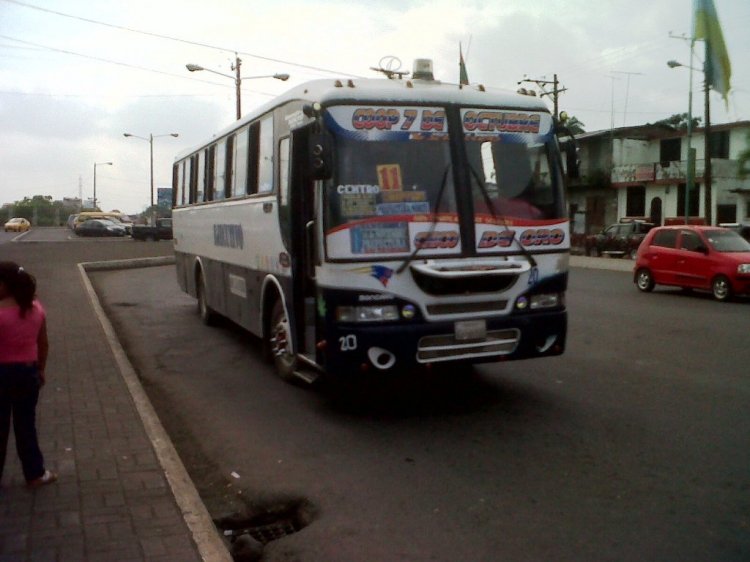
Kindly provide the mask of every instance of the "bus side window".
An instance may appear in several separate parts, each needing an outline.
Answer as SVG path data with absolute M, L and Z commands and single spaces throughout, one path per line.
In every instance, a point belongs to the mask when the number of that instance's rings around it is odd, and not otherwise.
M 269 193 L 273 191 L 273 152 L 274 148 L 273 135 L 273 116 L 272 115 L 263 119 L 260 123 L 259 148 L 258 157 L 258 193 Z
M 259 159 L 259 150 L 260 124 L 256 122 L 250 125 L 248 143 L 248 150 L 247 155 L 248 163 L 247 172 L 248 176 L 247 193 L 252 194 L 258 193 L 258 183 L 259 169 L 258 165 Z
M 210 201 L 214 199 L 214 179 L 215 161 L 216 145 L 211 146 L 205 150 L 206 159 L 205 180 L 205 184 L 204 201 Z
M 213 149 L 214 155 L 214 167 L 212 176 L 213 200 L 221 200 L 225 198 L 226 194 L 226 158 L 227 144 L 226 139 L 221 139 Z
M 280 204 L 282 206 L 286 206 L 289 204 L 290 176 L 290 137 L 286 137 L 280 140 L 279 145 L 278 161 L 279 163 L 279 182 Z
M 244 196 L 247 192 L 248 168 L 248 139 L 249 129 L 246 127 L 239 131 L 235 137 L 234 144 L 233 170 L 232 177 L 232 196 Z
M 172 206 L 174 207 L 181 204 L 181 199 L 184 192 L 184 160 L 175 164 L 173 168 L 173 189 L 172 193 L 173 195 Z
M 227 138 L 225 154 L 226 156 L 226 162 L 224 170 L 225 178 L 224 182 L 225 186 L 225 197 L 229 198 L 234 196 L 233 188 L 234 151 L 235 135 L 232 135 Z
M 205 155 L 207 151 L 201 151 L 198 156 L 196 175 L 195 202 L 204 202 L 205 186 Z

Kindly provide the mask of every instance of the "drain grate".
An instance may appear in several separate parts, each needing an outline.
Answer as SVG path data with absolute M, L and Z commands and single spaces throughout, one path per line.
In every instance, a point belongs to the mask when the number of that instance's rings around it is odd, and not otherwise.
M 273 541 L 278 540 L 295 533 L 306 527 L 314 519 L 315 510 L 307 500 L 280 502 L 274 505 L 267 505 L 263 508 L 255 507 L 254 514 L 234 514 L 215 521 L 217 527 L 223 531 L 223 535 L 234 545 L 239 545 L 242 541 L 242 537 L 249 537 L 264 546 Z
M 248 534 L 256 540 L 265 545 L 272 541 L 277 540 L 294 533 L 299 530 L 298 525 L 292 520 L 276 521 L 270 524 L 255 526 L 240 530 L 226 531 L 225 534 L 230 533 L 234 537 L 244 534 Z

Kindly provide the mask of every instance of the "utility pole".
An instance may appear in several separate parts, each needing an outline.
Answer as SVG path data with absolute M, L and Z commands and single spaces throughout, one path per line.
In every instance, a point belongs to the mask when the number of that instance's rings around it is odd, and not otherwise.
M 242 62 L 237 53 L 235 53 L 235 62 L 232 66 L 232 68 L 235 72 L 236 103 L 236 117 L 238 121 L 241 117 L 241 82 L 240 69 Z
M 542 92 L 539 97 L 548 96 L 552 96 L 554 110 L 553 115 L 555 122 L 557 122 L 559 117 L 559 104 L 558 100 L 559 96 L 562 92 L 567 91 L 567 88 L 560 88 L 558 80 L 557 74 L 553 74 L 553 80 L 537 79 L 529 79 L 525 77 L 521 81 L 517 81 L 519 85 L 525 82 L 536 84 Z M 547 92 L 544 88 L 549 85 L 552 85 L 552 92 Z
M 707 76 L 704 71 L 704 92 L 705 96 L 704 101 L 705 116 L 704 137 L 705 164 L 704 171 L 704 202 L 706 221 L 707 225 L 712 225 L 712 176 L 711 153 L 711 136 L 710 113 L 710 101 L 709 97 L 710 87 Z

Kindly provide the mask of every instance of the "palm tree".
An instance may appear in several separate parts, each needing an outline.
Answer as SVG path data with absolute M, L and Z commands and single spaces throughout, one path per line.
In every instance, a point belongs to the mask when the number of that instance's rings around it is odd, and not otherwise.
M 579 121 L 577 117 L 573 116 L 569 116 L 563 121 L 563 125 L 574 135 L 577 135 L 585 132 L 585 125 L 583 122 Z

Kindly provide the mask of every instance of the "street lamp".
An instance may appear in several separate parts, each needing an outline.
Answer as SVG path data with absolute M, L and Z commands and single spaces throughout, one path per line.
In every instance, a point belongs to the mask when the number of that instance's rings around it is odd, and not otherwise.
M 196 64 L 186 64 L 187 70 L 191 72 L 202 71 L 206 71 L 235 80 L 236 98 L 236 116 L 238 120 L 241 118 L 241 83 L 243 79 L 273 78 L 278 80 L 285 81 L 289 79 L 289 74 L 281 73 L 270 75 L 249 76 L 243 77 L 240 76 L 240 69 L 242 62 L 240 58 L 235 54 L 236 58 L 231 68 L 236 72 L 234 76 L 203 67 Z
M 173 137 L 178 137 L 179 133 L 173 133 L 156 135 L 150 134 L 148 138 L 128 133 L 124 133 L 123 136 L 137 138 L 143 140 L 148 141 L 150 146 L 150 207 L 154 207 L 154 185 L 153 162 L 153 140 L 154 138 L 170 136 Z
M 99 165 L 113 165 L 113 162 L 102 162 L 98 163 L 94 163 L 93 186 L 93 207 L 95 211 L 97 208 L 96 185 L 96 167 Z
M 706 221 L 709 225 L 712 224 L 712 176 L 710 130 L 710 110 L 709 85 L 704 72 L 704 150 L 705 154 L 704 177 L 704 202 Z M 693 70 L 702 71 L 703 69 L 696 68 L 691 65 L 687 65 L 671 59 L 667 64 L 670 68 L 687 67 L 689 71 L 689 100 L 688 123 L 688 143 L 687 147 L 688 155 L 688 165 L 685 201 L 685 221 L 687 225 L 689 213 L 689 192 L 694 186 L 695 159 L 691 148 L 692 126 L 692 103 L 693 81 Z M 695 39 L 692 39 L 690 44 L 691 48 L 691 63 Z

